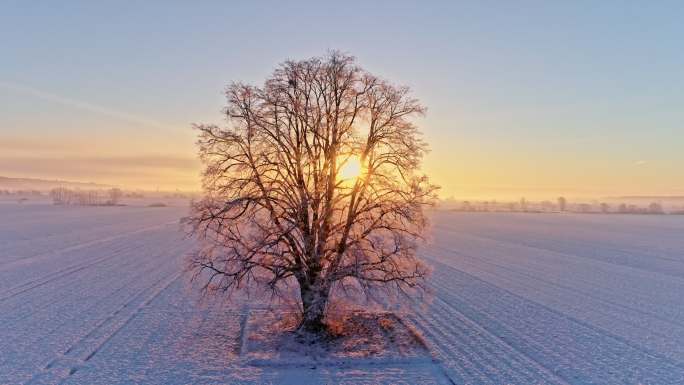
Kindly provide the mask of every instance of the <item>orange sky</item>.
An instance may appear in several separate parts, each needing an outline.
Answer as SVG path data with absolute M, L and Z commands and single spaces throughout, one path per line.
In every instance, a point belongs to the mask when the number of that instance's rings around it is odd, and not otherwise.
M 72 3 L 59 7 L 5 6 L 0 34 L 11 37 L 3 41 L 3 64 L 0 70 L 0 176 L 90 181 L 147 189 L 198 189 L 200 170 L 191 123 L 222 123 L 223 89 L 231 80 L 260 84 L 280 61 L 321 55 L 332 48 L 357 56 L 359 65 L 395 83 L 408 85 L 428 109 L 427 117 L 418 122 L 433 150 L 425 160 L 425 171 L 442 188 L 441 195 L 462 198 L 552 198 L 556 196 L 655 195 L 684 195 L 684 91 L 684 50 L 680 49 L 684 28 L 679 13 L 665 5 L 630 3 L 617 7 L 605 2 L 589 7 L 575 2 L 543 2 L 531 7 L 502 3 L 492 6 L 485 3 L 435 2 L 429 7 L 406 3 L 389 7 L 380 2 L 352 2 L 342 8 L 335 3 L 296 7 L 286 3 L 265 7 L 250 3 L 169 4 L 162 9 L 148 2 L 125 7 L 100 2 L 84 8 Z M 330 21 L 330 14 L 354 22 L 355 27 Z
M 558 195 L 589 197 L 612 195 L 671 195 L 684 193 L 679 162 L 667 152 L 677 143 L 658 143 L 659 147 L 665 149 L 660 159 L 648 160 L 634 150 L 632 140 L 614 141 L 609 135 L 600 133 L 584 140 L 561 140 L 545 137 L 515 137 L 519 134 L 482 130 L 478 133 L 465 128 L 472 124 L 482 126 L 487 123 L 493 127 L 507 124 L 499 119 L 487 116 L 483 117 L 468 111 L 454 115 L 448 109 L 433 109 L 419 122 L 432 149 L 425 160 L 424 171 L 441 187 L 442 197 L 499 199 L 525 196 L 533 199 L 551 198 Z M 131 188 L 198 190 L 201 165 L 196 158 L 195 135 L 188 121 L 167 121 L 111 110 L 43 92 L 5 87 L 4 92 L 14 93 L 14 103 L 30 103 L 38 111 L 52 111 L 48 114 L 35 113 L 28 117 L 17 116 L 12 122 L 13 130 L 0 131 L 0 175 L 6 176 L 74 180 L 120 185 Z M 221 122 L 221 94 L 212 99 L 213 106 L 195 119 L 200 122 Z

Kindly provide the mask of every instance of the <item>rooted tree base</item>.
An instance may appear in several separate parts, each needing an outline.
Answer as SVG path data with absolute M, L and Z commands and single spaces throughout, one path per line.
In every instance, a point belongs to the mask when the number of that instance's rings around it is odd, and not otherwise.
M 291 314 L 266 311 L 252 311 L 244 328 L 244 356 L 251 363 L 258 366 L 301 365 L 307 366 L 356 364 L 360 362 L 364 364 L 384 364 L 405 362 L 411 364 L 432 362 L 432 357 L 421 337 L 398 317 L 391 313 L 379 313 L 357 312 L 352 313 L 345 319 L 328 325 L 328 329 L 322 333 L 308 333 L 297 329 L 297 320 Z

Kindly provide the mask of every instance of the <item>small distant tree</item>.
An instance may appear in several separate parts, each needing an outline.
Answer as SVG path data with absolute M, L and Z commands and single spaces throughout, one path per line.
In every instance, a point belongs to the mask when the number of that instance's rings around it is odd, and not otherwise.
M 664 212 L 663 208 L 661 204 L 657 202 L 652 202 L 648 207 L 648 212 L 652 214 L 663 214 Z
M 78 205 L 85 206 L 90 206 L 99 204 L 99 195 L 97 191 L 77 191 L 76 194 L 77 198 L 76 200 Z
M 405 87 L 398 87 L 371 74 L 356 65 L 353 57 L 331 52 L 328 56 L 282 63 L 261 87 L 238 83 L 231 84 L 226 90 L 228 127 L 222 128 L 215 125 L 196 125 L 200 158 L 205 165 L 203 183 L 205 197 L 193 205 L 190 225 L 205 246 L 190 258 L 189 267 L 208 293 L 221 293 L 255 285 L 266 289 L 277 295 L 289 295 L 288 284 L 297 286 L 302 319 L 300 330 L 319 332 L 325 329 L 324 319 L 330 298 L 358 292 L 371 296 L 378 290 L 386 294 L 410 294 L 423 289 L 428 268 L 415 254 L 427 222 L 422 208 L 434 202 L 436 189 L 418 169 L 427 148 L 412 120 L 426 111 Z
M 118 188 L 113 188 L 109 190 L 108 191 L 108 199 L 107 203 L 110 205 L 117 205 L 123 195 L 123 194 L 122 190 Z
M 54 204 L 58 205 L 69 204 L 68 198 L 71 192 L 67 189 L 62 187 L 52 188 L 49 194 L 49 195 L 52 199 Z
M 565 197 L 559 197 L 558 200 L 558 207 L 561 212 L 566 211 L 567 201 Z

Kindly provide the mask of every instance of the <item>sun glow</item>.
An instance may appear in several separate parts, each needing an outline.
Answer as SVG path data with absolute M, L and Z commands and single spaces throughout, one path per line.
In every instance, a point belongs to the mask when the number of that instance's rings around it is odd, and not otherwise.
M 340 180 L 347 181 L 354 181 L 362 175 L 362 167 L 361 162 L 358 156 L 352 155 L 345 162 L 340 169 L 338 176 Z

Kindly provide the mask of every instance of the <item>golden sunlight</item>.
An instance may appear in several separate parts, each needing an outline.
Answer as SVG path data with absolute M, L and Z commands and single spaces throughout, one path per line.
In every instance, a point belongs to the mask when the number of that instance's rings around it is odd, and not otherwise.
M 338 176 L 339 180 L 354 180 L 359 177 L 362 173 L 362 167 L 361 162 L 358 156 L 353 155 L 348 158 L 344 164 L 340 169 Z

